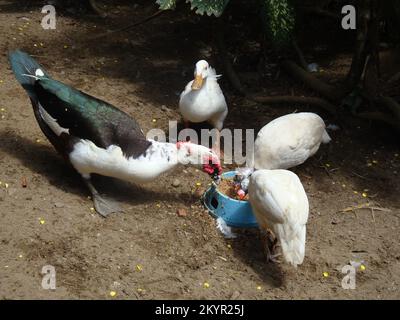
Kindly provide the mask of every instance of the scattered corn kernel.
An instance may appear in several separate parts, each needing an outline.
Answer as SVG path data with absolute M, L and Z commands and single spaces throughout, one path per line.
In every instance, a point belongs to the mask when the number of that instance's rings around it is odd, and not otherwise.
M 142 266 L 138 264 L 137 266 L 136 264 L 136 270 L 138 271 L 142 271 L 143 269 L 143 267 Z
M 205 288 L 209 288 L 210 286 L 210 284 L 208 282 L 204 282 L 203 287 Z
M 45 220 L 41 218 L 40 217 L 39 221 L 41 225 L 45 224 Z
M 327 272 L 323 272 L 323 277 L 327 278 L 328 276 L 329 278 L 329 273 Z
M 363 271 L 367 270 L 366 269 L 365 265 L 361 264 L 360 266 L 360 270 Z
M 117 293 L 115 292 L 117 291 L 110 291 L 110 293 L 109 293 L 111 297 L 115 297 Z

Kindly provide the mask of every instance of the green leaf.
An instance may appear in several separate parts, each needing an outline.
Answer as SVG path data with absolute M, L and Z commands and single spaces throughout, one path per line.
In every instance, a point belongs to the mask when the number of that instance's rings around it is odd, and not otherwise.
M 191 4 L 191 10 L 195 10 L 196 14 L 202 15 L 206 14 L 209 16 L 214 15 L 217 17 L 221 16 L 223 12 L 229 1 L 230 0 L 186 0 L 186 2 Z M 164 10 L 175 9 L 178 0 L 156 0 L 156 2 L 159 6 L 160 10 Z
M 214 15 L 217 17 L 221 16 L 223 12 L 229 1 L 230 0 L 188 0 L 185 2 L 190 2 L 191 4 L 191 8 L 192 10 L 196 10 L 196 14 L 204 15 L 205 12 L 208 16 Z
M 156 0 L 156 3 L 160 5 L 159 6 L 160 10 L 166 10 L 175 9 L 177 0 Z
M 289 0 L 263 0 L 263 18 L 265 22 L 266 31 L 270 39 L 275 47 L 280 48 L 288 46 L 292 38 L 294 30 L 295 24 L 295 19 L 294 10 Z

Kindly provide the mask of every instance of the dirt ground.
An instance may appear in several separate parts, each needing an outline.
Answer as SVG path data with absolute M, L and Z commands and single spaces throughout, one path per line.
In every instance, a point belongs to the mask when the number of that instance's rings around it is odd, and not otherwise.
M 399 182 L 400 162 L 399 138 L 394 131 L 364 122 L 341 126 L 340 130 L 331 132 L 332 144 L 321 148 L 317 155 L 295 170 L 299 174 L 309 197 L 310 205 L 305 262 L 296 270 L 283 265 L 266 264 L 258 230 L 238 230 L 238 239 L 225 240 L 216 228 L 215 220 L 209 215 L 198 198 L 210 181 L 206 175 L 192 168 L 182 168 L 150 184 L 140 187 L 108 179 L 99 179 L 95 182 L 103 192 L 120 201 L 126 212 L 105 219 L 91 211 L 92 203 L 78 175 L 65 165 L 42 134 L 34 118 L 28 97 L 12 75 L 7 58 L 8 50 L 19 48 L 33 55 L 53 77 L 113 104 L 133 116 L 145 131 L 155 127 L 168 129 L 168 120 L 179 120 L 177 109 L 178 95 L 192 76 L 194 62 L 205 56 L 221 72 L 218 56 L 208 41 L 209 27 L 184 11 L 165 15 L 127 32 L 114 33 L 99 40 L 92 39 L 96 35 L 140 19 L 155 11 L 147 2 L 141 1 L 133 8 L 122 1 L 111 8 L 111 16 L 105 19 L 81 14 L 73 9 L 57 14 L 57 30 L 45 30 L 40 26 L 42 1 L 0 1 L 0 220 L 0 299 L 230 299 L 373 299 L 400 298 L 400 186 Z M 234 94 L 226 79 L 222 78 L 220 82 L 228 99 L 230 110 L 225 126 L 229 128 L 260 128 L 275 117 L 297 110 L 318 112 L 328 124 L 337 123 L 321 110 L 295 106 L 266 106 L 250 103 Z M 298 93 L 305 89 L 282 74 L 276 78 L 274 72 L 261 83 L 239 58 L 238 70 L 248 88 L 263 90 L 269 95 Z M 365 270 L 357 269 L 355 290 L 344 290 L 340 284 L 344 276 L 340 269 L 351 261 L 364 261 Z M 56 270 L 56 290 L 43 290 L 41 268 L 52 264 Z M 325 63 L 319 61 L 327 74 L 348 66 L 349 58 Z M 346 208 L 368 204 L 378 209 L 340 212 Z M 177 216 L 177 209 L 185 209 L 187 216 Z M 181 183 L 173 188 L 172 181 L 177 178 Z M 247 50 L 254 50 L 254 42 Z

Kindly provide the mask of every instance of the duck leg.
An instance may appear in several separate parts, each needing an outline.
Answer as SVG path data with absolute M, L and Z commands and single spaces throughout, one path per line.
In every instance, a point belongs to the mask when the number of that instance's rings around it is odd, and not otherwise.
M 212 146 L 212 150 L 217 154 L 220 159 L 222 159 L 224 156 L 223 150 L 221 148 L 221 137 L 220 130 L 217 129 L 216 138 L 214 145 Z
M 276 252 L 276 250 L 278 246 L 278 240 L 274 234 L 269 230 L 262 230 L 262 235 L 264 244 L 264 248 L 267 260 L 267 262 L 278 263 L 280 262 L 276 259 L 282 254 Z
M 105 217 L 112 213 L 123 212 L 123 211 L 116 202 L 112 200 L 106 199 L 100 195 L 100 194 L 93 185 L 90 179 L 91 178 L 84 178 L 84 180 L 87 186 L 90 191 L 91 192 L 95 210 L 102 216 Z

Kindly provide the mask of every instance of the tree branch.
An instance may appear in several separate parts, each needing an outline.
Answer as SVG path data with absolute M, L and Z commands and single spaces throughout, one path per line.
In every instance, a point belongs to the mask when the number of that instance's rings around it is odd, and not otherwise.
M 334 101 L 338 101 L 344 96 L 344 92 L 339 89 L 324 82 L 315 77 L 311 74 L 304 70 L 292 61 L 286 61 L 282 62 L 282 68 L 291 75 L 298 80 L 304 83 L 309 87 L 323 96 L 329 100 Z
M 399 104 L 392 98 L 385 96 L 381 96 L 375 100 L 376 103 L 381 105 L 392 111 L 395 116 L 399 121 L 400 123 L 400 104 Z
M 229 58 L 229 54 L 226 48 L 224 38 L 224 30 L 221 24 L 217 26 L 217 33 L 216 37 L 219 54 L 222 60 L 222 64 L 225 71 L 225 73 L 234 89 L 242 96 L 246 96 L 246 92 L 242 85 L 240 80 L 235 71 Z
M 399 131 L 400 131 L 400 121 L 397 121 L 392 117 L 381 112 L 365 112 L 355 115 L 358 117 L 364 119 L 376 121 L 381 122 L 388 124 Z
M 108 15 L 107 14 L 99 8 L 99 7 L 96 2 L 96 0 L 88 0 L 88 3 L 91 9 L 98 15 L 104 18 Z
M 335 106 L 331 104 L 327 101 L 321 98 L 315 97 L 311 97 L 289 96 L 267 96 L 253 95 L 248 98 L 254 101 L 259 103 L 268 104 L 296 104 L 309 105 L 319 107 L 323 109 L 333 115 L 336 115 L 336 110 Z

